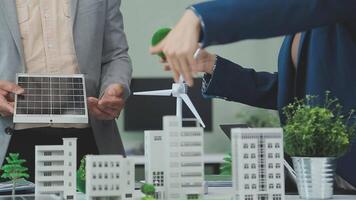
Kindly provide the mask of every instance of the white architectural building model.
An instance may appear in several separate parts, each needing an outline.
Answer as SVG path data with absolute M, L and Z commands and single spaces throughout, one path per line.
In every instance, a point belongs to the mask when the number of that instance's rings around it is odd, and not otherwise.
M 204 191 L 203 183 L 204 181 L 203 144 L 203 129 L 200 127 L 182 127 L 182 121 L 179 117 L 173 116 L 165 116 L 163 119 L 163 131 L 145 131 L 145 155 L 146 161 L 145 163 L 146 179 L 149 183 L 153 183 L 155 185 L 158 192 L 156 196 L 162 199 L 197 199 L 202 198 Z M 165 152 L 164 157 L 160 156 Z
M 58 195 L 67 200 L 72 199 L 76 199 L 76 166 L 77 138 L 63 138 L 63 145 L 39 146 L 35 146 L 35 158 L 36 162 L 35 171 L 35 194 L 38 195 L 50 194 L 54 194 Z
M 113 200 L 130 200 L 134 198 L 133 195 L 135 187 L 135 183 L 134 162 L 132 159 L 122 157 L 121 155 L 87 155 L 86 158 L 86 199 L 89 200 L 101 199 L 102 198 Z
M 232 166 L 233 178 L 233 185 L 234 195 L 236 200 L 284 200 L 284 189 L 283 140 L 283 132 L 281 128 L 236 128 L 231 131 Z
M 165 145 L 163 140 L 164 132 L 162 131 L 145 131 L 145 141 L 144 139 L 145 147 L 145 178 L 146 182 L 153 184 L 155 186 L 156 194 L 156 199 L 165 199 L 165 179 L 165 165 L 161 162 L 164 162 L 164 157 Z

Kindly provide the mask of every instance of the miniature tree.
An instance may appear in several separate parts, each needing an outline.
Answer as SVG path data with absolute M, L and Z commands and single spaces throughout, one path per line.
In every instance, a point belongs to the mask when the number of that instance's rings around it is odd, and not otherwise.
M 10 179 L 11 180 L 13 185 L 12 190 L 12 195 L 15 195 L 15 190 L 17 181 L 23 178 L 29 178 L 29 174 L 27 173 L 28 169 L 28 168 L 23 166 L 23 164 L 27 161 L 23 159 L 19 159 L 19 154 L 17 153 L 10 153 L 8 158 L 7 156 L 6 158 L 7 164 L 5 164 L 2 168 L 3 172 L 4 171 L 1 177 L 6 179 Z
M 86 156 L 83 156 L 83 157 L 80 162 L 80 166 L 77 172 L 77 189 L 78 191 L 84 193 L 85 195 L 86 191 L 85 183 L 86 181 Z
M 155 200 L 154 196 L 155 194 L 155 189 L 154 185 L 146 183 L 142 185 L 141 190 L 142 193 L 146 195 L 140 200 Z

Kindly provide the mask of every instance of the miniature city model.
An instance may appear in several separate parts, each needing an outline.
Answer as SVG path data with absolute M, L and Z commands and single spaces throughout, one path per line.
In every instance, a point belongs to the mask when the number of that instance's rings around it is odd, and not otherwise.
M 233 178 L 233 189 L 236 200 L 285 200 L 284 189 L 283 144 L 283 133 L 281 128 L 236 128 L 231 131 L 232 166 Z
M 35 146 L 35 159 L 36 163 L 35 168 L 35 192 L 36 196 L 39 195 L 56 194 L 67 200 L 72 199 L 76 199 L 76 164 L 77 138 L 63 138 L 63 145 L 39 146 Z
M 155 185 L 157 192 L 156 196 L 160 199 L 202 199 L 204 192 L 203 182 L 204 180 L 203 145 L 203 128 L 199 127 L 182 127 L 182 119 L 176 116 L 165 116 L 163 119 L 163 131 L 145 131 L 145 169 L 147 182 Z M 164 157 L 160 156 L 164 152 Z
M 135 185 L 134 161 L 131 159 L 122 157 L 121 155 L 87 155 L 86 158 L 86 199 L 91 200 L 103 198 L 107 199 L 106 198 L 114 200 L 130 200 L 134 198 L 133 196 Z

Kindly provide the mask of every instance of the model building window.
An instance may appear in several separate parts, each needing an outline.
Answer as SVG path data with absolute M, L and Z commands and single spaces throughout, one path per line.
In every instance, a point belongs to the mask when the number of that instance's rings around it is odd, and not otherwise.
M 45 187 L 49 187 L 53 185 L 52 184 L 51 182 L 45 182 L 44 185 Z
M 271 172 L 269 175 L 270 180 L 271 179 L 273 179 L 273 174 Z
M 279 173 L 277 173 L 276 176 L 277 179 L 280 179 L 281 178 L 281 174 Z
M 280 148 L 280 144 L 278 143 L 276 143 L 275 146 L 275 148 Z
M 268 156 L 268 158 L 273 158 L 273 154 L 271 153 L 269 153 Z
M 280 168 L 280 163 L 276 163 L 276 168 Z
M 271 200 L 281 200 L 282 198 L 281 199 L 281 194 L 273 194 L 273 199 Z
M 273 184 L 269 184 L 269 189 L 273 189 L 274 187 L 274 185 Z
M 276 158 L 280 158 L 280 154 L 278 153 L 276 153 L 275 156 Z
M 248 147 L 248 144 L 244 144 L 243 147 L 245 149 L 249 148 Z
M 251 156 L 251 158 L 256 158 L 256 154 L 252 153 Z
M 244 179 L 249 179 L 249 175 L 247 174 L 245 174 L 244 177 Z
M 249 165 L 248 164 L 244 164 L 244 168 L 247 169 L 249 168 Z
M 279 189 L 281 188 L 281 184 L 277 183 L 279 184 L 276 184 L 276 188 Z
M 252 184 L 252 189 L 256 189 L 257 185 L 256 187 L 256 184 Z
M 244 187 L 245 189 L 249 189 L 249 185 L 247 184 L 245 184 Z
M 52 154 L 52 152 L 44 152 L 44 156 L 51 156 Z
M 255 148 L 255 144 L 251 143 L 253 144 L 250 144 L 250 148 L 253 149 Z
M 271 163 L 269 163 L 268 166 L 268 168 L 272 169 L 273 168 L 273 164 Z
M 244 154 L 244 158 L 247 159 L 248 158 L 248 154 Z
M 44 176 L 52 176 L 52 172 L 44 172 Z
M 253 195 L 245 195 L 245 199 L 243 200 L 253 200 Z
M 44 162 L 44 164 L 43 162 L 44 166 L 52 166 L 52 162 Z
M 252 174 L 251 178 L 254 179 L 256 179 L 256 174 Z
M 268 148 L 272 148 L 273 147 L 272 143 L 268 143 Z

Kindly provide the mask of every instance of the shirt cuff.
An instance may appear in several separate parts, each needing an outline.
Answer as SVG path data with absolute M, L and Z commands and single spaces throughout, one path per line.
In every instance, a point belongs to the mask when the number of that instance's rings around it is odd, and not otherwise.
M 207 73 L 205 73 L 202 79 L 202 87 L 201 89 L 203 97 L 208 98 L 218 98 L 226 100 L 226 98 L 224 97 L 214 95 L 210 94 L 209 89 L 211 89 L 213 80 L 214 80 L 214 76 L 216 69 L 221 66 L 218 66 L 218 65 L 220 58 L 219 56 L 216 56 L 215 65 L 214 63 L 213 69 L 211 74 Z

